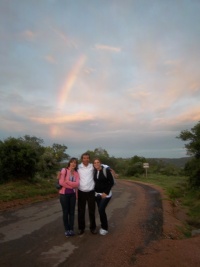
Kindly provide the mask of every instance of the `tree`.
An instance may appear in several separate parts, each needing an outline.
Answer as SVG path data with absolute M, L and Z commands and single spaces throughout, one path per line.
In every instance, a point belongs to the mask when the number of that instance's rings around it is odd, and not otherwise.
M 56 158 L 57 162 L 61 162 L 62 160 L 70 158 L 69 157 L 69 155 L 64 152 L 67 150 L 67 146 L 58 144 L 56 143 L 55 142 L 52 146 L 53 154 L 54 152 L 54 157 Z
M 0 143 L 0 180 L 1 182 L 6 181 L 10 179 L 32 179 L 37 171 L 37 164 L 39 160 L 39 156 L 35 148 L 30 144 L 20 138 L 16 139 L 17 138 L 8 137 L 5 141 Z
M 42 154 L 38 163 L 38 172 L 40 176 L 45 178 L 50 176 L 55 173 L 56 169 L 57 171 L 59 167 L 58 164 L 58 162 L 54 154 L 54 151 L 52 147 L 45 147 L 45 150 L 43 154 Z
M 186 145 L 185 143 L 185 147 L 187 150 L 187 154 L 196 158 L 200 158 L 200 122 L 198 122 L 192 129 L 191 127 L 191 131 L 187 130 L 182 131 L 178 137 L 176 138 L 179 138 L 183 140 L 184 141 L 189 141 Z
M 189 161 L 186 163 L 185 168 L 186 173 L 189 177 L 189 181 L 191 186 L 200 186 L 200 121 L 189 131 L 190 130 L 185 130 L 181 132 L 179 136 L 176 137 L 184 141 L 188 141 L 187 145 L 186 143 L 185 145 L 186 151 L 187 149 L 187 154 L 194 157 Z
M 66 153 L 67 146 L 58 144 L 53 144 L 52 147 L 46 147 L 42 146 L 43 140 L 34 136 L 26 135 L 17 139 L 10 137 L 4 141 L 5 142 L 0 141 L 0 181 L 2 182 L 7 181 L 11 179 L 33 179 L 37 173 L 42 177 L 49 177 L 53 175 L 56 171 L 60 167 L 59 164 L 63 159 L 67 159 L 69 157 Z
M 128 161 L 128 166 L 125 173 L 128 176 L 134 176 L 141 175 L 143 172 L 144 174 L 143 163 L 147 161 L 146 160 L 144 157 L 140 157 L 136 155 L 129 160 Z

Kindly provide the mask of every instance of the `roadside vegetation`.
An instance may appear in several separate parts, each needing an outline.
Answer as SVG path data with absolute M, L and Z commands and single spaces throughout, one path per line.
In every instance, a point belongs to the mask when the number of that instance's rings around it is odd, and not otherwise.
M 102 162 L 112 167 L 118 173 L 118 179 L 125 179 L 153 184 L 157 185 L 163 188 L 174 206 L 178 204 L 187 209 L 187 213 L 189 217 L 188 223 L 191 227 L 200 228 L 200 135 L 200 121 L 190 130 L 183 130 L 177 138 L 187 142 L 185 146 L 189 158 L 185 158 L 177 164 L 177 160 L 161 159 L 144 158 L 136 155 L 130 158 L 119 158 L 111 157 L 105 149 L 97 148 L 93 151 L 88 150 L 92 160 L 96 157 L 100 158 Z M 27 135 L 18 139 L 10 137 L 3 141 L 0 141 L 0 205 L 6 202 L 31 198 L 33 202 L 38 201 L 38 197 L 44 199 L 58 195 L 58 191 L 55 187 L 57 173 L 62 167 L 66 166 L 66 162 L 71 157 L 66 153 L 67 145 L 54 144 L 45 148 L 43 139 Z M 149 163 L 149 169 L 143 169 L 143 163 Z

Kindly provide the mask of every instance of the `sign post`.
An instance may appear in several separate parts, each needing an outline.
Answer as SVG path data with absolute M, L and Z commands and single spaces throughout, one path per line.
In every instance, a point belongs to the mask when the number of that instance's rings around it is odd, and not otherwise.
M 147 170 L 149 167 L 149 163 L 143 163 L 143 168 L 145 169 L 146 179 L 147 177 Z

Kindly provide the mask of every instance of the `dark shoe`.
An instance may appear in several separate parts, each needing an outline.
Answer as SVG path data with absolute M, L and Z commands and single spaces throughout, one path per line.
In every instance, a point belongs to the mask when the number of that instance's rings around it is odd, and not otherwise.
M 97 233 L 96 229 L 92 229 L 90 230 L 92 234 L 97 234 Z
M 68 237 L 70 236 L 70 231 L 68 230 L 66 231 L 65 232 L 65 236 Z
M 74 236 L 75 234 L 73 230 L 68 231 L 70 232 L 70 236 Z
M 78 235 L 80 235 L 84 234 L 84 230 L 79 230 Z

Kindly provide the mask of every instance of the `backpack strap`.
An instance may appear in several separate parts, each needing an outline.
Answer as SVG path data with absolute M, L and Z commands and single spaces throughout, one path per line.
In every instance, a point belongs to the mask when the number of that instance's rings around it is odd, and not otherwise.
M 105 167 L 101 167 L 103 168 L 103 173 L 106 178 L 107 178 L 107 174 L 106 169 Z

